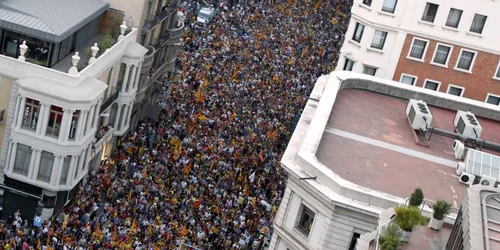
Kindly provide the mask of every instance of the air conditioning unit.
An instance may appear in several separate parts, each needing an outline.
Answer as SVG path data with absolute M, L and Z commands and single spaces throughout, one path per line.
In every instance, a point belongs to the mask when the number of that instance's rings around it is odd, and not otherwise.
M 464 156 L 465 146 L 460 140 L 455 140 L 453 144 L 452 149 L 453 149 L 455 158 L 459 160 L 462 160 Z
M 406 110 L 406 114 L 411 126 L 414 130 L 421 130 L 425 131 L 431 126 L 432 120 L 432 115 L 426 103 L 421 100 L 410 99 L 407 105 Z
M 471 185 L 472 185 L 475 179 L 475 175 L 466 172 L 462 172 L 459 179 L 460 182 L 470 186 Z
M 479 139 L 482 131 L 482 128 L 479 123 L 476 117 L 473 113 L 469 112 L 461 111 L 457 111 L 457 112 L 454 119 L 454 125 L 455 129 L 458 133 L 462 135 L 470 138 Z
M 456 169 L 456 173 L 459 177 L 465 170 L 465 163 L 463 162 L 458 162 Z
M 481 178 L 479 183 L 484 186 L 494 187 L 496 182 L 496 179 L 492 177 L 483 175 Z

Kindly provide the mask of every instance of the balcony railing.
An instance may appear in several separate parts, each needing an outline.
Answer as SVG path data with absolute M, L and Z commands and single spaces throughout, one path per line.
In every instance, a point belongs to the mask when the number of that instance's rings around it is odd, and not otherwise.
M 184 36 L 184 23 L 181 23 L 183 24 L 179 27 L 172 29 L 168 30 L 170 31 L 170 34 L 169 39 L 174 40 L 185 37 Z
M 116 90 L 115 93 L 114 93 L 105 100 L 102 104 L 100 108 L 100 113 L 104 112 L 105 110 L 115 102 L 119 95 L 120 90 Z
M 147 45 L 146 47 L 148 50 L 148 52 L 145 56 L 142 64 L 141 73 L 145 73 L 149 72 L 152 66 L 154 60 L 154 56 L 157 51 L 153 46 L 151 46 Z

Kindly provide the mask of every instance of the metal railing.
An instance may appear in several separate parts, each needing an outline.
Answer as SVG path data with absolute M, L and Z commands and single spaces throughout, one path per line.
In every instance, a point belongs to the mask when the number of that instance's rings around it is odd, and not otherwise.
M 143 26 L 143 30 L 147 30 L 149 31 L 153 29 L 159 23 L 163 21 L 168 17 L 169 13 L 173 12 L 177 9 L 179 4 L 179 0 L 176 0 L 163 7 L 162 8 L 161 10 L 154 14 L 150 15 L 150 18 L 146 19 Z M 174 13 L 172 14 L 176 14 L 178 13 Z
M 117 91 L 107 98 L 102 104 L 100 108 L 100 113 L 102 113 L 104 111 L 115 102 L 119 95 L 120 90 L 117 90 Z

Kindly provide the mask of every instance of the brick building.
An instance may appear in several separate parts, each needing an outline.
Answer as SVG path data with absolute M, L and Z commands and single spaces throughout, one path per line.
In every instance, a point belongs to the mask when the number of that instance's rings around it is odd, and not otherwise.
M 495 29 L 496 24 L 500 24 L 500 18 L 493 14 L 500 8 L 500 2 L 481 0 L 472 2 L 464 0 L 453 1 L 445 0 L 419 1 L 372 0 L 355 0 L 352 10 L 352 16 L 336 70 L 346 70 L 355 71 L 447 93 L 490 103 L 496 105 L 500 104 L 500 51 L 495 43 L 500 38 Z

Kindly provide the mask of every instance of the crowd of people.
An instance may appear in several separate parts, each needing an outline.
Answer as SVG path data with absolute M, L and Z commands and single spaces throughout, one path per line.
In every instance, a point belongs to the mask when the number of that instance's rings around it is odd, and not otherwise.
M 279 162 L 311 90 L 318 76 L 333 71 L 349 20 L 352 0 L 314 0 L 264 1 L 260 4 L 250 4 L 236 10 L 230 6 L 219 8 L 215 20 L 206 25 L 195 22 L 195 12 L 186 7 L 185 50 L 179 54 L 178 71 L 169 75 L 165 82 L 163 99 L 157 101 L 164 108 L 158 119 L 141 121 L 137 129 L 118 141 L 116 151 L 78 193 L 71 205 L 65 207 L 55 219 L 44 223 L 37 231 L 17 217 L 9 224 L 0 228 L 0 237 L 4 249 L 133 249 L 137 250 L 164 249 L 177 249 L 182 245 L 202 249 L 257 249 L 272 235 L 272 223 L 286 185 L 286 175 Z

